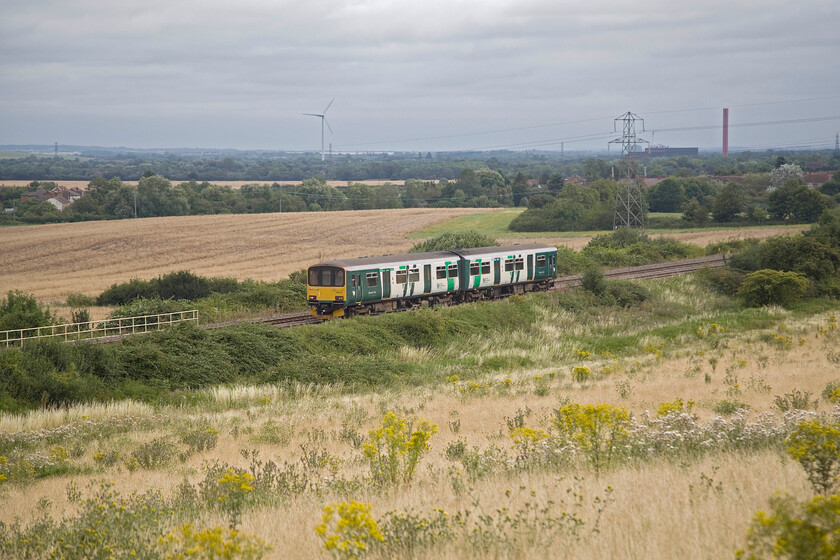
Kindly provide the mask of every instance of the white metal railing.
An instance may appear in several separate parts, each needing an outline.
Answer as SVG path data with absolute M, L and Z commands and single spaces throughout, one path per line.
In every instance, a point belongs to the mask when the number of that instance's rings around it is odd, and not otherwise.
M 182 322 L 198 322 L 198 310 L 193 310 L 129 317 L 108 319 L 98 322 L 94 321 L 0 331 L 0 344 L 8 347 L 12 345 L 22 345 L 24 341 L 47 338 L 59 338 L 64 341 L 71 341 L 134 334 L 157 330 Z

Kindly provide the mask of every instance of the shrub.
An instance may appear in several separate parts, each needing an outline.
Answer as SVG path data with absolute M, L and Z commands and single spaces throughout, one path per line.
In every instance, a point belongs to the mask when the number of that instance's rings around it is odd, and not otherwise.
M 741 272 L 727 266 L 722 267 L 712 268 L 706 267 L 697 272 L 696 275 L 702 283 L 718 294 L 730 296 L 734 296 L 743 282 L 745 275 Z
M 775 304 L 784 306 L 788 306 L 800 300 L 808 291 L 809 283 L 806 277 L 799 273 L 765 269 L 748 274 L 736 294 L 743 299 L 745 304 L 752 307 Z
M 840 524 L 840 496 L 817 496 L 806 502 L 800 502 L 788 495 L 776 495 L 769 501 L 772 509 L 770 514 L 760 511 L 756 513 L 748 530 L 746 549 L 736 551 L 736 558 L 750 560 L 769 558 L 808 559 L 824 559 L 837 558 L 840 553 L 840 533 L 836 529 Z
M 257 537 L 231 529 L 226 531 L 219 526 L 207 529 L 195 530 L 191 524 L 187 522 L 158 540 L 167 553 L 166 558 L 194 558 L 198 560 L 224 559 L 228 558 L 240 560 L 259 560 L 265 557 L 265 553 L 272 549 L 263 540 Z
M 629 434 L 628 429 L 630 418 L 627 409 L 606 404 L 592 405 L 581 405 L 572 403 L 555 411 L 553 423 L 561 435 L 581 450 L 588 458 L 598 473 L 603 468 L 608 468 L 617 457 Z
M 650 292 L 646 287 L 627 280 L 614 280 L 606 283 L 606 291 L 602 298 L 609 304 L 624 307 L 632 307 L 650 299 Z
M 369 438 L 363 448 L 364 456 L 368 459 L 374 479 L 381 483 L 395 484 L 399 482 L 410 482 L 421 457 L 429 448 L 429 441 L 432 435 L 438 431 L 437 426 L 424 420 L 419 422 L 415 428 L 407 418 L 399 417 L 392 412 L 388 412 L 377 429 L 369 430 Z
M 805 410 L 813 406 L 816 408 L 817 401 L 810 402 L 811 393 L 807 391 L 801 391 L 797 389 L 793 389 L 792 391 L 780 396 L 775 396 L 774 402 L 776 406 L 780 411 L 785 412 L 791 410 Z
M 498 246 L 499 244 L 492 237 L 473 231 L 455 233 L 451 232 L 446 232 L 422 242 L 416 244 L 408 251 L 411 253 L 452 250 L 481 247 Z
M 351 500 L 328 505 L 323 510 L 322 522 L 315 529 L 317 534 L 323 539 L 325 549 L 334 554 L 337 558 L 346 559 L 358 558 L 368 552 L 372 544 L 384 541 L 384 537 L 379 529 L 376 521 L 370 514 L 371 505 Z
M 840 380 L 834 380 L 827 383 L 825 387 L 821 393 L 821 396 L 827 401 L 833 404 L 840 404 Z
M 607 284 L 604 275 L 601 270 L 595 267 L 588 267 L 581 276 L 581 284 L 584 289 L 597 296 L 601 296 L 606 292 Z
M 747 404 L 734 400 L 720 400 L 713 407 L 713 411 L 718 414 L 725 415 L 732 415 L 740 410 L 749 408 Z
M 837 484 L 840 473 L 840 424 L 829 424 L 814 418 L 814 420 L 800 422 L 786 440 L 786 452 L 803 467 L 809 480 L 816 491 L 828 495 L 833 486 Z
M 48 309 L 42 308 L 37 302 L 34 296 L 18 291 L 9 291 L 5 299 L 0 301 L 0 331 L 4 330 L 23 329 L 48 325 L 53 323 L 53 318 Z

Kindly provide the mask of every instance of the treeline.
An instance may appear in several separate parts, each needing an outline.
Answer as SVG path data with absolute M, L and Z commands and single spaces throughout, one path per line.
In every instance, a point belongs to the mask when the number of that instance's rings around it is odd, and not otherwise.
M 520 172 L 530 177 L 546 180 L 553 172 L 568 177 L 576 174 L 590 182 L 611 176 L 613 166 L 618 157 L 593 157 L 589 155 L 563 155 L 551 152 L 517 152 L 513 151 L 426 153 L 411 152 L 378 154 L 335 155 L 322 162 L 317 154 L 299 154 L 254 152 L 222 153 L 209 156 L 174 153 L 104 153 L 100 150 L 92 150 L 77 157 L 49 157 L 30 155 L 22 157 L 0 159 L 0 180 L 92 180 L 98 177 L 115 177 L 135 181 L 149 173 L 167 177 L 174 181 L 211 181 L 234 180 L 265 182 L 300 181 L 316 175 L 329 180 L 352 181 L 379 180 L 455 180 L 463 169 L 490 169 L 511 177 Z M 648 177 L 666 176 L 733 175 L 770 172 L 782 160 L 815 170 L 840 170 L 840 159 L 830 151 L 796 152 L 746 152 L 727 157 L 716 154 L 702 154 L 697 157 L 642 158 Z
M 834 207 L 840 200 L 840 171 L 818 189 L 808 188 L 799 166 L 784 164 L 769 173 L 755 173 L 744 175 L 737 181 L 724 182 L 707 178 L 669 177 L 653 185 L 642 193 L 642 206 L 650 212 L 680 214 L 674 217 L 660 216 L 646 220 L 647 227 L 699 227 L 711 224 L 740 225 L 778 223 L 814 223 L 824 211 Z M 554 197 L 547 193 L 533 196 L 527 201 L 528 209 L 512 221 L 510 229 L 514 231 L 558 231 L 610 229 L 613 225 L 616 194 L 623 187 L 615 181 L 599 180 L 585 186 L 566 183 Z

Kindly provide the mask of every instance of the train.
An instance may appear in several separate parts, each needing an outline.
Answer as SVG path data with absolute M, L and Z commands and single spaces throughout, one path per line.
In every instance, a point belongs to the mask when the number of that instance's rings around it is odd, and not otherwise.
M 549 290 L 557 271 L 557 250 L 554 246 L 538 243 L 499 246 L 330 260 L 312 265 L 307 270 L 307 299 L 312 315 L 324 319 L 407 310 L 422 306 L 448 305 L 480 300 L 495 299 L 528 292 Z

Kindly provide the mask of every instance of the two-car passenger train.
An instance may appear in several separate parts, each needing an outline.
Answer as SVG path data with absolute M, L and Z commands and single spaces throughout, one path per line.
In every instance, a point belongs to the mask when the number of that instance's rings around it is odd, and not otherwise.
M 483 299 L 494 299 L 533 291 L 548 290 L 556 274 L 557 251 L 554 246 L 536 243 L 503 246 L 332 260 L 310 266 L 307 275 L 307 298 L 312 314 L 322 318 L 348 317 L 360 314 L 380 313 L 413 308 L 422 305 L 452 304 Z

